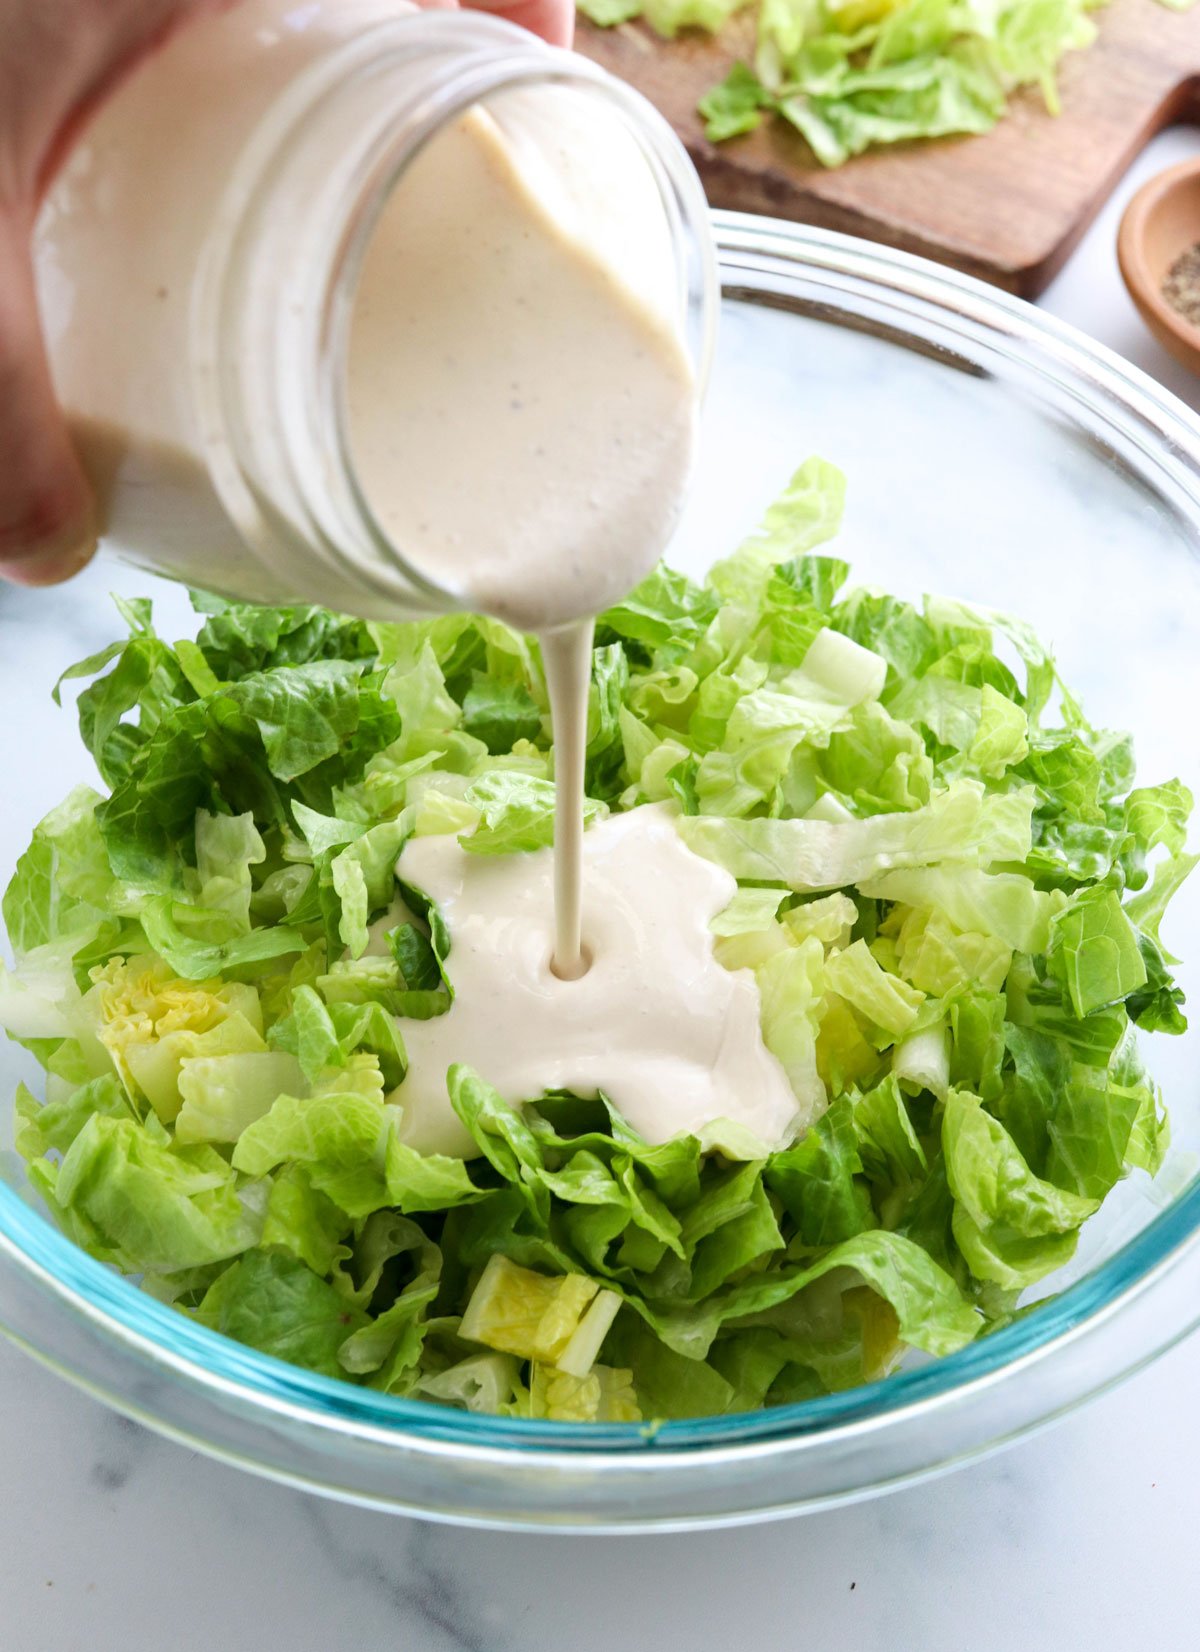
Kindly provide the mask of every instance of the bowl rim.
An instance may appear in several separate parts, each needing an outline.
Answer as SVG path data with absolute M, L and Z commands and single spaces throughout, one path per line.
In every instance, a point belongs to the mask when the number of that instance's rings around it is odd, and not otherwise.
M 10 1187 L 0 1181 L 0 1265 L 13 1268 L 100 1334 L 197 1388 L 304 1425 L 387 1448 L 503 1465 L 516 1454 L 563 1473 L 672 1461 L 727 1462 L 803 1449 L 815 1442 L 864 1436 L 989 1387 L 1021 1367 L 1045 1359 L 1117 1313 L 1200 1246 L 1200 1177 L 1199 1173 L 1154 1218 L 1087 1275 L 1012 1323 L 936 1361 L 852 1389 L 765 1411 L 666 1422 L 660 1425 L 571 1423 L 470 1414 L 428 1401 L 404 1399 L 305 1371 L 197 1325 L 83 1252 Z M 1123 434 L 1169 481 L 1193 528 L 1200 523 L 1200 420 L 1170 392 L 1110 350 L 1020 299 L 914 255 L 823 229 L 726 212 L 713 213 L 725 293 L 735 298 L 766 271 L 863 289 L 885 309 L 934 315 L 941 336 L 961 333 L 1027 366 L 1032 355 L 1041 373 L 1093 405 L 1098 397 L 1119 414 Z M 1151 1352 L 1159 1352 L 1200 1320 L 1200 1298 L 1188 1326 L 1175 1321 Z M 1116 1379 L 1107 1371 L 1079 1399 Z M 86 1375 L 63 1368 L 63 1374 L 88 1386 Z M 36 1354 L 32 1339 L 13 1332 Z M 114 1404 L 120 1399 L 92 1385 Z

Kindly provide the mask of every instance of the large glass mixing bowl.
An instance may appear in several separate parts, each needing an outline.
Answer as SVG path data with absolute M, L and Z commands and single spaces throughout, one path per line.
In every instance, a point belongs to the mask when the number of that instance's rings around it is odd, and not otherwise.
M 840 548 L 860 578 L 915 596 L 926 588 L 1013 609 L 1055 644 L 1064 673 L 1098 721 L 1134 731 L 1142 777 L 1200 779 L 1195 709 L 1200 705 L 1200 424 L 1175 399 L 1109 353 L 1018 302 L 922 261 L 823 232 L 728 215 L 717 219 L 726 299 L 698 486 L 672 559 L 693 571 L 729 550 L 805 454 L 819 451 L 849 473 L 850 505 Z M 935 1473 L 1046 1422 L 1153 1358 L 1200 1321 L 1199 1033 L 1155 1041 L 1150 1057 L 1173 1114 L 1175 1150 L 1157 1183 L 1131 1177 L 1089 1227 L 1063 1289 L 1025 1318 L 946 1359 L 906 1370 L 879 1384 L 759 1414 L 670 1423 L 659 1430 L 496 1420 L 385 1397 L 293 1369 L 195 1326 L 75 1249 L 34 1207 L 15 1154 L 4 1154 L 0 1187 L 0 1323 L 17 1343 L 123 1412 L 216 1456 L 335 1496 L 427 1516 L 487 1524 L 600 1530 L 729 1522 L 825 1505 Z M 33 824 L 85 770 L 70 718 L 47 699 L 55 671 L 114 634 L 106 590 L 147 590 L 147 576 L 107 564 L 58 592 L 0 592 L 0 769 L 7 786 L 0 827 L 0 876 L 6 877 Z M 1181 982 L 1193 990 L 1200 964 L 1200 879 L 1173 910 L 1165 940 L 1193 956 Z M 11 1045 L 0 1054 L 0 1117 L 28 1059 Z M 166 630 L 189 623 L 181 592 L 162 584 L 157 609 Z

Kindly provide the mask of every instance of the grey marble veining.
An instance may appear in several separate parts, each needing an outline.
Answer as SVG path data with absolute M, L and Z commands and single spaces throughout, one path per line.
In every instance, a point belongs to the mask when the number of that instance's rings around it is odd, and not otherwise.
M 680 1536 L 593 1539 L 484 1533 L 416 1523 L 329 1503 L 234 1472 L 116 1419 L 9 1349 L 0 1347 L 0 1636 L 22 1652 L 258 1652 L 333 1652 L 364 1645 L 390 1652 L 712 1652 L 763 1647 L 781 1652 L 1011 1652 L 1016 1631 L 1032 1652 L 1107 1652 L 1150 1643 L 1159 1652 L 1190 1652 L 1200 1595 L 1193 1548 L 1200 1431 L 1189 1397 L 1200 1380 L 1200 1346 L 1193 1340 L 1136 1381 L 1055 1429 L 964 1472 L 872 1502 L 773 1525 Z
M 0 1343 L 0 1647 L 20 1652 L 334 1652 L 362 1646 L 385 1652 L 647 1652 L 800 1652 L 1007 1652 L 1018 1643 L 1036 1652 L 1191 1651 L 1200 1609 L 1200 1576 L 1195 1563 L 1196 1487 L 1200 1480 L 1200 1339 L 1192 1339 L 1145 1373 L 1060 1426 L 980 1465 L 889 1497 L 777 1525 L 666 1538 L 576 1539 L 483 1533 L 428 1526 L 328 1503 L 235 1472 L 118 1418 Z M 20 753 L 19 788 L 9 783 L 0 804 L 0 859 L 6 865 L 29 823 L 87 771 L 61 769 L 63 719 L 45 697 L 60 663 L 102 644 L 114 630 L 103 591 L 146 589 L 146 576 L 100 569 L 85 577 L 96 604 L 38 605 L 0 591 L 0 659 L 21 658 L 29 691 L 5 736 L 7 751 Z M 1046 300 L 1197 401 L 1196 386 L 1143 336 L 1117 281 L 1112 254 L 1116 204 Z M 830 448 L 815 400 L 812 431 L 786 432 L 761 455 L 761 472 L 739 478 L 744 499 L 765 497 L 804 445 Z M 1200 148 L 1200 137 L 1178 134 L 1160 140 L 1136 175 Z M 159 612 L 165 630 L 182 632 L 189 619 L 180 593 L 164 589 Z M 1108 521 L 1104 567 L 1116 567 L 1128 522 Z M 873 525 L 852 508 L 850 529 L 869 558 Z M 904 488 L 919 482 L 896 475 L 895 521 L 903 522 Z

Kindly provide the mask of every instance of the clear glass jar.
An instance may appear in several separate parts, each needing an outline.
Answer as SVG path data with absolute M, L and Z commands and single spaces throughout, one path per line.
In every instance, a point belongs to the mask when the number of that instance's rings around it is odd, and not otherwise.
M 185 31 L 128 82 L 89 128 L 46 200 L 36 239 L 37 278 L 56 384 L 100 504 L 104 541 L 133 562 L 231 597 L 262 601 L 317 601 L 379 619 L 412 616 L 462 605 L 412 545 L 395 545 L 382 529 L 359 483 L 347 430 L 345 376 L 356 283 L 379 215 L 416 154 L 467 109 L 481 105 L 502 124 L 515 100 L 546 100 L 541 165 L 563 172 L 551 138 L 558 103 L 585 113 L 601 154 L 624 157 L 611 176 L 615 210 L 594 228 L 620 258 L 621 212 L 632 185 L 650 205 L 670 261 L 670 299 L 703 391 L 717 306 L 715 269 L 703 193 L 679 140 L 642 98 L 586 61 L 482 13 L 415 13 L 400 0 L 330 0 L 298 9 L 288 0 L 248 0 Z M 523 127 L 521 142 L 541 144 L 536 124 Z

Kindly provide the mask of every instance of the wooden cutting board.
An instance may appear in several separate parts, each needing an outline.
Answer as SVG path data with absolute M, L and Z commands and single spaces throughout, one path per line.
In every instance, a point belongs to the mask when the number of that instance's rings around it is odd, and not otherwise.
M 1014 96 L 1010 114 L 988 135 L 907 145 L 865 155 L 832 172 L 817 166 L 804 142 L 782 120 L 772 120 L 754 133 L 716 147 L 707 142 L 694 107 L 699 96 L 723 77 L 733 60 L 753 57 L 754 15 L 736 17 L 717 41 L 698 35 L 664 42 L 639 22 L 601 31 L 580 18 L 577 44 L 585 54 L 636 86 L 667 116 L 689 149 L 713 205 L 773 215 L 845 231 L 941 260 L 1025 296 L 1036 296 L 1056 272 L 1138 151 L 1166 124 L 1200 119 L 1200 10 L 1176 14 L 1153 0 L 1113 0 L 1097 17 L 1101 37 L 1091 49 L 1068 56 L 1060 75 L 1063 113 L 1051 118 L 1035 91 Z

